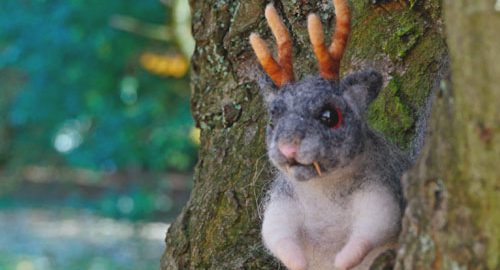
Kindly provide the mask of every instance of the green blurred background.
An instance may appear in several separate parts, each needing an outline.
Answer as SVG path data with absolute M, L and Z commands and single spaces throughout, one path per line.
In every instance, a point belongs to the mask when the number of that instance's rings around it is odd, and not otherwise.
M 0 269 L 158 269 L 160 256 L 164 248 L 163 240 L 168 224 L 177 215 L 188 196 L 196 157 L 198 136 L 189 109 L 189 94 L 188 61 L 194 45 L 190 35 L 189 11 L 186 0 L 106 0 L 0 0 L 0 121 Z

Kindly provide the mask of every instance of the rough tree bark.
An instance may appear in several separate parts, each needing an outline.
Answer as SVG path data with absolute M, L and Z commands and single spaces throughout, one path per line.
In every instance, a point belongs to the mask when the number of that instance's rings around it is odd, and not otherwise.
M 262 0 L 213 0 L 199 1 L 191 0 L 193 19 L 193 31 L 197 45 L 192 62 L 192 111 L 197 124 L 202 129 L 201 136 L 200 157 L 195 174 L 195 184 L 190 200 L 182 213 L 170 228 L 166 240 L 167 247 L 161 261 L 161 269 L 277 269 L 278 264 L 264 251 L 260 238 L 260 201 L 272 176 L 265 153 L 264 140 L 266 116 L 255 82 L 256 78 L 261 75 L 248 43 L 248 37 L 251 32 L 256 31 L 273 43 L 263 15 L 264 8 L 268 1 Z M 384 133 L 408 152 L 412 152 L 412 143 L 420 113 L 427 102 L 427 98 L 440 80 L 439 75 L 445 67 L 446 51 L 442 33 L 441 9 L 440 0 L 416 1 L 380 1 L 350 0 L 353 12 L 353 31 L 346 55 L 342 64 L 344 73 L 368 67 L 372 67 L 382 72 L 385 78 L 386 86 L 369 110 L 368 117 L 372 126 Z M 333 25 L 333 11 L 331 0 L 309 1 L 283 0 L 274 2 L 292 33 L 294 41 L 295 72 L 297 77 L 318 72 L 306 31 L 306 15 L 311 12 L 319 13 L 325 25 Z
M 452 86 L 443 84 L 437 96 L 430 123 L 428 142 L 418 163 L 407 179 L 408 184 L 407 195 L 409 203 L 405 220 L 405 229 L 401 236 L 402 246 L 397 264 L 399 269 L 500 269 L 500 180 L 500 90 L 500 38 L 498 30 L 500 26 L 500 1 L 488 0 L 445 0 L 444 5 L 446 26 L 452 66 Z

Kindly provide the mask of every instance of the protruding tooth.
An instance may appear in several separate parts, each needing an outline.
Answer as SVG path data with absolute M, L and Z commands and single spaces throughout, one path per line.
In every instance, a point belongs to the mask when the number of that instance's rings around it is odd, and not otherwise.
M 313 162 L 313 165 L 318 175 L 319 176 L 321 176 L 322 175 L 320 167 L 318 163 L 319 162 Z

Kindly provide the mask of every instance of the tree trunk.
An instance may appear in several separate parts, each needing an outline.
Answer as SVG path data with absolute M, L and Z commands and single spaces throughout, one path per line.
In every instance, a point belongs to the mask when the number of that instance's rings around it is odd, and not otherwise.
M 500 172 L 500 92 L 498 88 L 500 84 L 500 38 L 498 30 L 500 26 L 500 1 L 486 0 L 448 0 L 444 3 L 449 48 L 452 62 L 452 86 L 443 84 L 435 103 L 431 119 L 428 143 L 419 162 L 407 179 L 408 183 L 407 196 L 409 203 L 405 220 L 404 230 L 401 236 L 402 247 L 398 264 L 398 269 L 500 269 L 500 184 L 499 180 Z
M 166 240 L 167 247 L 161 262 L 162 269 L 277 269 L 278 263 L 266 253 L 260 239 L 260 203 L 272 176 L 264 145 L 265 129 L 267 118 L 255 81 L 261 74 L 248 42 L 250 32 L 259 32 L 270 44 L 274 43 L 264 19 L 264 8 L 268 1 L 261 0 L 216 0 L 196 1 L 192 0 L 193 30 L 197 45 L 192 62 L 192 111 L 197 124 L 202 130 L 199 162 L 195 174 L 195 184 L 189 202 L 182 213 L 170 228 Z M 353 30 L 347 52 L 342 64 L 344 73 L 369 67 L 379 70 L 385 76 L 386 86 L 369 110 L 368 117 L 371 125 L 385 134 L 409 153 L 419 147 L 413 144 L 421 113 L 434 86 L 439 85 L 441 71 L 446 68 L 444 58 L 446 51 L 442 33 L 441 8 L 439 0 L 419 1 L 378 1 L 356 0 L 351 2 L 353 14 Z M 282 0 L 274 2 L 293 36 L 295 73 L 298 78 L 317 72 L 315 59 L 307 36 L 306 23 L 307 14 L 311 12 L 319 13 L 325 25 L 333 25 L 333 10 L 331 0 L 311 1 Z

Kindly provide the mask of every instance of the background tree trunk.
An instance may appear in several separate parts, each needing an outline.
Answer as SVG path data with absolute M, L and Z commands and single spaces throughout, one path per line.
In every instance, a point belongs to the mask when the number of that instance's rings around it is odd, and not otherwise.
M 216 0 L 192 1 L 193 31 L 197 44 L 192 63 L 192 109 L 194 118 L 201 129 L 200 159 L 195 173 L 195 184 L 190 200 L 182 213 L 170 228 L 166 240 L 167 248 L 162 258 L 162 269 L 276 269 L 278 264 L 264 251 L 260 238 L 260 202 L 272 177 L 264 146 L 265 126 L 267 119 L 255 81 L 261 74 L 248 42 L 248 35 L 255 30 L 267 38 L 270 44 L 274 44 L 264 19 L 264 8 L 268 1 L 261 0 Z M 387 85 L 369 110 L 368 117 L 372 126 L 381 131 L 410 154 L 417 147 L 413 144 L 416 128 L 431 91 L 441 80 L 439 75 L 446 67 L 445 55 L 446 51 L 442 33 L 441 8 L 439 0 L 419 1 L 378 1 L 356 0 L 351 2 L 353 13 L 353 33 L 342 65 L 344 73 L 369 67 L 373 67 L 383 73 Z M 331 0 L 311 1 L 283 0 L 274 2 L 290 30 L 294 40 L 295 73 L 298 78 L 317 72 L 315 59 L 307 37 L 306 18 L 309 12 L 319 12 L 325 25 L 333 25 L 333 10 Z
M 407 196 L 409 203 L 405 220 L 405 229 L 401 236 L 402 247 L 398 265 L 399 269 L 500 269 L 500 181 L 500 134 L 500 38 L 498 30 L 500 26 L 500 1 L 486 0 L 448 0 L 444 3 L 448 41 L 452 63 L 452 86 L 443 84 L 435 103 L 431 120 L 428 143 L 419 162 L 407 179 L 408 183 Z

